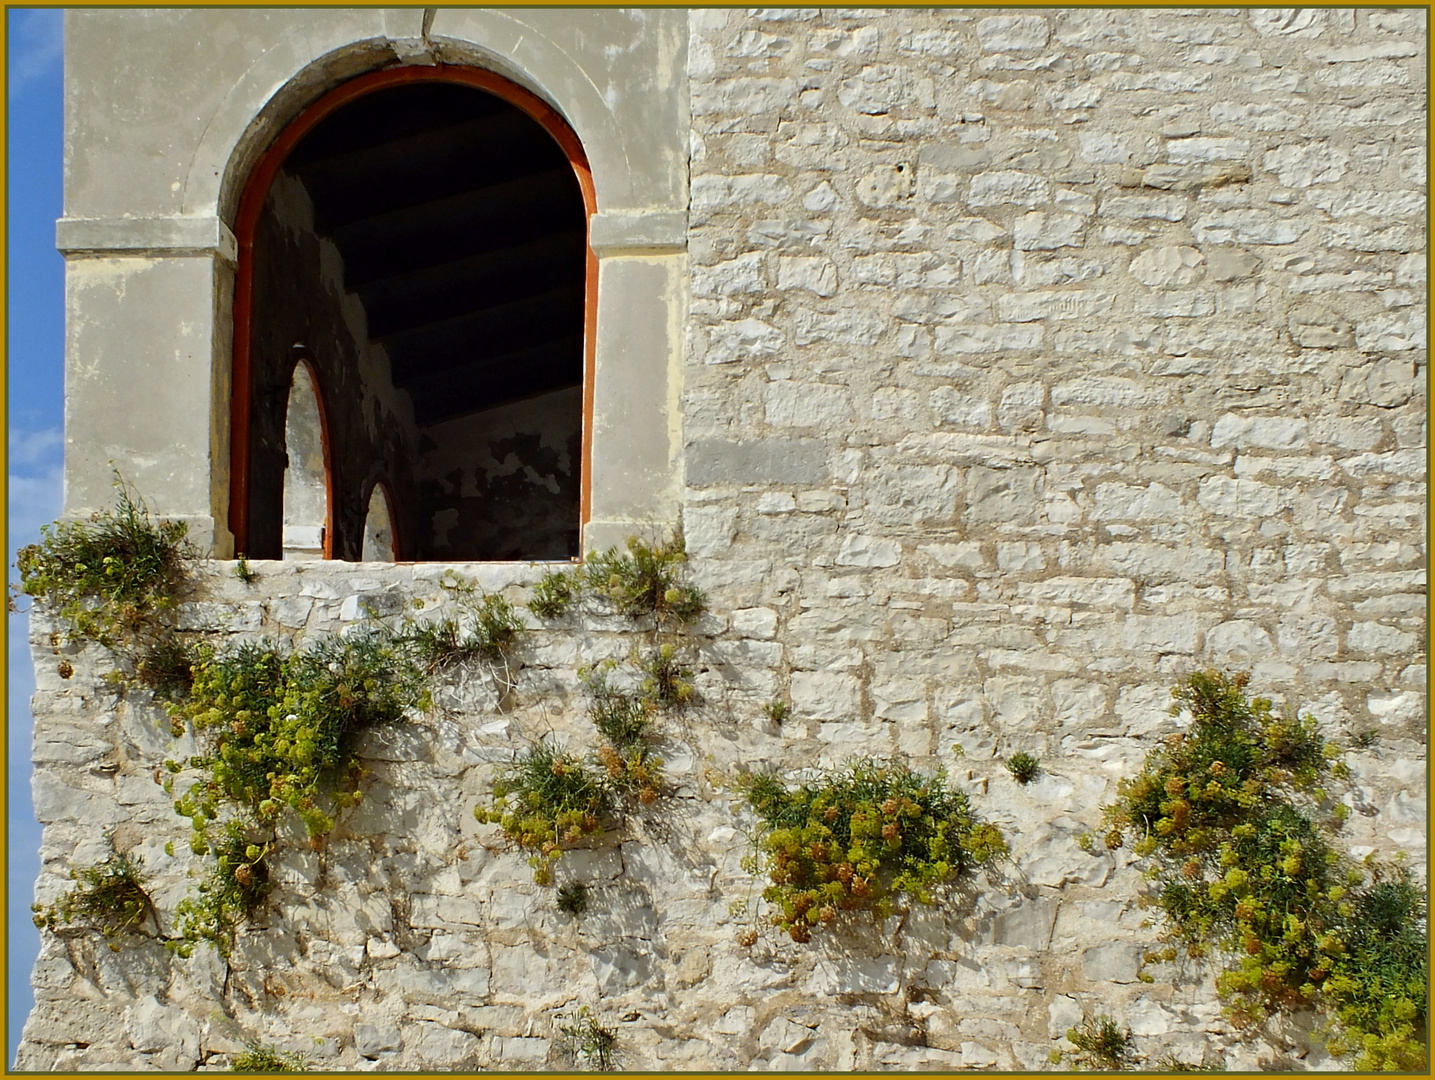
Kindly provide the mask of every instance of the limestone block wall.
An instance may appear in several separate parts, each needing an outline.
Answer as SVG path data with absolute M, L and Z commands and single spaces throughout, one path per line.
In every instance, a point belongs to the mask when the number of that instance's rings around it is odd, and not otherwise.
M 804 638 L 787 687 L 832 755 L 863 749 L 933 754 L 958 737 L 974 750 L 1030 742 L 1034 751 L 1102 756 L 1067 727 L 1079 717 L 1108 716 L 1112 732 L 1161 696 L 1172 676 L 1202 662 L 1252 667 L 1257 683 L 1309 704 L 1333 723 L 1422 740 L 1425 451 L 1425 28 L 1416 11 L 694 12 L 690 48 L 692 108 L 691 309 L 684 417 L 689 547 L 736 581 L 762 582 L 786 630 Z
M 682 507 L 692 573 L 712 609 L 691 637 L 703 705 L 666 724 L 662 751 L 676 790 L 653 814 L 560 863 L 560 877 L 593 885 L 590 913 L 572 922 L 473 808 L 525 736 L 588 742 L 576 667 L 627 652 L 643 628 L 591 615 L 532 629 L 506 712 L 481 670 L 442 690 L 434 713 L 369 737 L 367 796 L 319 853 L 297 842 L 281 860 L 280 886 L 227 965 L 207 950 L 178 961 L 155 942 L 112 954 L 93 935 L 46 936 L 19 1066 L 38 1069 L 221 1067 L 250 1037 L 311 1054 L 322 1068 L 535 1068 L 558 1064 L 558 1030 L 583 1004 L 617 1032 L 625 1066 L 641 1069 L 1041 1069 L 1071 1023 L 1101 1011 L 1128 1022 L 1149 1058 L 1223 1056 L 1232 1069 L 1330 1067 L 1300 1022 L 1239 1034 L 1223 1020 L 1209 970 L 1196 967 L 1137 981 L 1140 954 L 1156 942 L 1130 852 L 1081 849 L 1117 785 L 1179 721 L 1166 714 L 1169 685 L 1200 665 L 1252 670 L 1259 691 L 1317 716 L 1337 741 L 1373 730 L 1374 744 L 1352 754 L 1350 849 L 1425 858 L 1425 14 L 1414 10 L 693 11 L 687 53 L 692 120 L 688 311 L 681 391 Z M 730 786 L 738 769 L 765 762 L 791 778 L 859 755 L 900 756 L 925 769 L 942 765 L 1011 842 L 1013 858 L 952 905 L 804 947 L 771 935 L 742 947 L 762 885 L 740 867 L 754 821 Z M 45 830 L 40 900 L 65 888 L 67 869 L 102 857 L 101 829 L 146 860 L 164 920 L 192 880 L 181 826 L 152 773 L 175 750 L 154 707 L 106 691 L 97 649 L 65 654 L 75 673 L 60 679 L 47 624 L 36 618 L 36 802 Z M 260 564 L 252 586 L 212 562 L 183 617 L 228 636 L 310 640 L 421 599 L 434 611 L 450 569 L 521 601 L 541 565 Z M 1040 757 L 1044 775 L 1021 788 L 1000 763 L 1017 750 Z M 778 727 L 760 709 L 777 695 L 794 713 Z

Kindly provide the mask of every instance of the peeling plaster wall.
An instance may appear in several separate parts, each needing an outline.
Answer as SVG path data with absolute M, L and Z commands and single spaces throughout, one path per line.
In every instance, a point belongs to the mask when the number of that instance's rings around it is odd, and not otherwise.
M 421 456 L 415 469 L 425 512 L 432 528 L 433 545 L 418 557 L 446 560 L 457 558 L 507 560 L 519 557 L 538 560 L 563 560 L 579 555 L 579 494 L 582 428 L 582 387 L 575 387 L 512 404 L 425 429 L 420 440 Z

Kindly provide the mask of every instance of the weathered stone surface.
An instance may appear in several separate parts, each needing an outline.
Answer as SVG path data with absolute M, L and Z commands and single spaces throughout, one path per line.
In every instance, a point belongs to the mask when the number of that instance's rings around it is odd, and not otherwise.
M 1156 932 L 1135 906 L 1141 864 L 1100 847 L 1101 809 L 1152 748 L 1188 723 L 1169 714 L 1171 684 L 1198 666 L 1252 669 L 1258 690 L 1314 714 L 1333 739 L 1375 730 L 1379 752 L 1356 755 L 1360 849 L 1423 858 L 1426 371 L 1422 11 L 1089 9 L 1064 11 L 794 9 L 595 12 L 588 32 L 565 10 L 535 34 L 508 33 L 525 16 L 474 9 L 399 12 L 71 13 L 113 27 L 71 77 L 126 64 L 120 92 L 83 96 L 76 116 L 113 151 L 148 139 L 135 167 L 72 171 L 78 195 L 154 225 L 71 222 L 66 237 L 130 236 L 123 260 L 71 254 L 72 290 L 93 331 L 140 348 L 188 404 L 143 475 L 169 470 L 169 443 L 211 447 L 212 356 L 227 356 L 216 257 L 156 254 L 135 239 L 222 238 L 215 184 L 260 104 L 294 94 L 293 75 L 343 78 L 378 56 L 462 63 L 497 53 L 573 121 L 595 170 L 600 275 L 596 394 L 613 396 L 593 448 L 594 537 L 659 536 L 681 518 L 693 575 L 711 604 L 682 648 L 703 701 L 660 721 L 655 744 L 672 791 L 555 865 L 556 882 L 589 885 L 583 918 L 563 914 L 498 828 L 471 815 L 525 740 L 544 735 L 585 754 L 596 742 L 577 668 L 639 648 L 655 626 L 601 613 L 531 621 L 506 694 L 477 672 L 438 685 L 433 714 L 363 734 L 364 795 L 318 852 L 286 825 L 271 908 L 242 932 L 230 965 L 205 950 L 182 962 L 154 943 L 118 957 L 84 935 L 47 936 L 18 1062 L 29 1069 L 190 1069 L 259 1037 L 339 1069 L 457 1070 L 561 1068 L 559 1030 L 584 1006 L 618 1034 L 622 1065 L 639 1070 L 1042 1069 L 1069 1026 L 1100 1010 L 1131 1026 L 1146 1060 L 1224 1058 L 1236 1066 L 1327 1067 L 1225 1027 L 1207 972 L 1146 988 L 1137 975 Z M 793 783 L 866 754 L 940 766 L 1012 843 L 1015 877 L 975 878 L 936 907 L 901 913 L 874 933 L 855 922 L 803 947 L 769 931 L 760 883 L 742 865 L 753 821 L 732 778 L 768 766 Z M 57 653 L 36 619 L 36 802 L 45 826 L 40 897 L 67 888 L 69 867 L 103 857 L 104 832 L 144 858 L 164 921 L 203 870 L 153 773 L 183 752 L 142 694 L 118 702 L 99 680 L 113 665 L 98 649 Z M 437 615 L 447 573 L 522 605 L 545 565 L 269 563 L 248 586 L 217 562 L 182 612 L 185 625 L 234 639 L 314 640 L 399 614 L 416 597 Z M 248 20 L 194 72 L 193 33 L 180 35 L 163 94 L 141 92 L 136 48 L 158 56 L 188 19 Z M 123 289 L 126 311 L 193 323 L 181 350 L 118 334 L 92 298 Z M 667 41 L 667 62 L 614 47 L 596 81 L 562 65 L 604 52 L 612 25 Z M 73 458 L 109 488 L 107 457 L 149 451 L 75 424 Z M 225 485 L 188 458 L 167 492 L 208 515 Z M 1043 775 L 1022 788 L 1000 764 L 1019 748 L 1041 757 Z M 135 276 L 184 261 L 183 290 L 155 290 Z M 613 437 L 649 448 L 614 472 Z M 249 44 L 280 36 L 249 76 Z M 792 708 L 780 725 L 762 710 L 775 697 Z

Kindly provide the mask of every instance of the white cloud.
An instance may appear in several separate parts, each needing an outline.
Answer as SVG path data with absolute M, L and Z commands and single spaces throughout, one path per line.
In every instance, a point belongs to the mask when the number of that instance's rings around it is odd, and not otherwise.
M 40 466 L 50 467 L 57 462 L 63 450 L 63 432 L 59 427 L 40 430 L 13 430 L 8 433 L 8 464 L 13 469 Z
M 12 95 L 18 93 L 26 84 L 49 75 L 59 75 L 63 59 L 63 11 L 59 9 L 10 9 L 11 47 L 9 61 L 9 90 Z
M 14 552 L 21 546 L 36 542 L 40 535 L 40 526 L 56 520 L 61 513 L 63 485 L 61 465 L 54 462 L 40 474 L 35 476 L 9 475 L 8 540 L 8 558 L 13 567 Z

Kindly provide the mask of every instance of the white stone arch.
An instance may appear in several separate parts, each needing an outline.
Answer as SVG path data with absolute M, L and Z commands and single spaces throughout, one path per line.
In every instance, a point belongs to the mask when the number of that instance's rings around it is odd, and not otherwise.
M 315 368 L 306 356 L 299 354 L 293 369 L 285 418 L 285 443 L 286 465 L 283 478 L 282 553 L 285 560 L 310 560 L 328 557 L 330 532 L 332 527 L 332 489 L 327 428 L 320 388 Z
M 387 34 L 375 34 L 366 26 L 360 36 L 327 35 L 314 43 L 323 51 L 302 55 L 299 43 L 279 44 L 259 55 L 208 119 L 182 180 L 182 212 L 187 215 L 214 213 L 231 225 L 245 182 L 256 161 L 280 131 L 318 97 L 356 75 L 401 63 L 420 64 L 449 63 L 483 68 L 507 78 L 550 104 L 575 132 L 589 157 L 599 209 L 610 212 L 684 213 L 686 202 L 686 94 L 633 92 L 611 100 L 599 86 L 613 84 L 612 59 L 595 41 L 585 55 L 570 44 L 553 40 L 544 24 L 556 14 L 537 9 L 520 13 L 481 9 L 439 9 L 426 29 L 418 11 L 385 13 Z M 649 45 L 670 65 L 685 52 L 685 42 L 664 26 Z M 592 22 L 601 39 L 603 24 L 634 13 L 564 11 L 565 24 Z M 665 238 L 673 245 L 682 242 L 668 221 Z M 654 117 L 666 110 L 670 123 L 654 126 Z M 621 26 L 607 36 L 621 36 Z
M 386 482 L 381 479 L 373 482 L 368 498 L 362 541 L 361 562 L 395 562 L 399 560 L 399 547 L 394 525 L 395 517 L 391 493 Z

